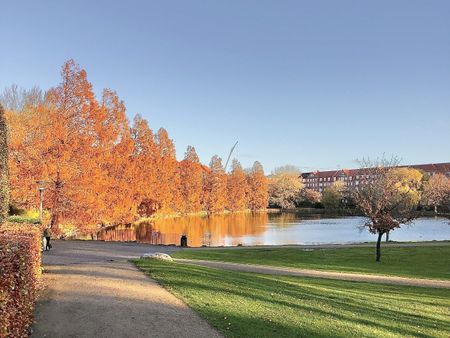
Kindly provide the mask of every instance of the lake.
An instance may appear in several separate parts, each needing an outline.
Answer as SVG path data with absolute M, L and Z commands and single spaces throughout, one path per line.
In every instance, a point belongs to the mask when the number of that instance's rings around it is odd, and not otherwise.
M 142 243 L 170 245 L 179 245 L 181 236 L 186 235 L 188 239 L 188 245 L 192 247 L 210 246 L 265 245 L 314 244 L 334 244 L 357 243 L 372 241 L 376 241 L 376 235 L 370 234 L 366 228 L 362 229 L 365 219 L 361 217 L 333 217 L 321 215 L 305 215 L 294 213 L 238 213 L 240 214 L 216 215 L 208 217 L 183 217 L 158 220 L 150 223 L 141 223 L 137 225 L 121 225 L 102 230 L 97 235 L 98 240 L 113 241 L 134 241 Z M 417 241 L 450 240 L 450 220 L 442 217 L 418 218 L 412 225 L 405 225 L 401 228 L 391 232 L 389 240 L 398 241 Z

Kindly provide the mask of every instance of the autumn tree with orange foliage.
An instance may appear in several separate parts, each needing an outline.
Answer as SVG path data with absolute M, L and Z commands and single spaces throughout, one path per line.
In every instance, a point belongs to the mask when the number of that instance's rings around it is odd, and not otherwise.
M 40 176 L 48 182 L 47 192 L 50 198 L 47 198 L 52 217 L 50 224 L 54 227 L 64 220 L 81 224 L 87 224 L 113 221 L 114 212 L 109 209 L 110 194 L 123 176 L 119 173 L 114 172 L 112 165 L 116 161 L 116 167 L 126 165 L 126 161 L 117 165 L 118 157 L 125 160 L 121 155 L 114 152 L 127 136 L 128 132 L 124 106 L 113 92 L 105 90 L 103 94 L 103 102 L 99 103 L 96 99 L 91 85 L 88 81 L 86 72 L 72 61 L 68 61 L 63 67 L 61 84 L 47 93 L 46 104 L 42 109 L 47 118 L 41 130 L 44 140 L 37 143 L 41 149 L 42 167 L 43 171 Z
M 125 140 L 128 128 L 125 116 L 125 109 L 114 93 L 105 90 L 101 104 L 96 100 L 91 85 L 87 80 L 86 72 L 72 61 L 68 61 L 62 68 L 62 81 L 60 85 L 49 90 L 46 94 L 44 102 L 32 107 L 27 106 L 22 112 L 10 113 L 10 126 L 14 132 L 11 145 L 10 168 L 14 174 L 11 183 L 14 188 L 13 201 L 20 206 L 29 208 L 37 205 L 37 197 L 36 180 L 46 180 L 45 207 L 51 211 L 51 223 L 54 228 L 63 220 L 81 225 L 96 224 L 122 218 L 109 208 L 108 202 L 115 199 L 110 196 L 115 189 L 110 188 L 119 185 L 123 175 L 113 170 L 111 164 L 123 158 L 117 151 Z M 121 167 L 127 163 L 123 162 L 116 167 Z M 117 202 L 113 206 L 117 210 Z
M 194 147 L 188 145 L 184 159 L 179 164 L 180 188 L 180 195 L 181 195 L 179 209 L 182 213 L 192 213 L 202 211 L 202 179 L 204 170 Z
M 137 114 L 131 127 L 127 119 L 125 105 L 112 90 L 104 89 L 101 99 L 97 99 L 85 71 L 71 60 L 63 65 L 61 72 L 61 83 L 44 94 L 37 88 L 20 92 L 14 87 L 0 99 L 7 102 L 6 119 L 10 131 L 9 158 L 11 201 L 18 207 L 28 209 L 37 208 L 39 197 L 36 181 L 43 180 L 47 183 L 44 198 L 44 208 L 50 212 L 52 225 L 56 231 L 60 224 L 72 223 L 80 229 L 101 224 L 116 224 L 132 222 L 141 217 L 148 217 L 155 213 L 192 213 L 204 210 L 210 213 L 219 213 L 225 210 L 236 211 L 247 209 L 257 210 L 267 207 L 267 181 L 261 166 L 257 161 L 249 174 L 245 174 L 238 162 L 234 160 L 231 173 L 227 175 L 218 156 L 213 156 L 209 168 L 201 164 L 193 147 L 188 147 L 184 160 L 177 162 L 175 147 L 166 130 L 161 127 L 155 135 L 145 119 Z
M 157 166 L 159 162 L 158 150 L 154 139 L 154 135 L 152 131 L 148 126 L 148 122 L 139 115 L 136 115 L 133 126 L 131 129 L 131 137 L 134 142 L 133 157 L 132 155 L 134 165 L 133 172 L 130 182 L 133 188 L 131 197 L 138 209 L 138 215 L 145 217 L 150 216 L 161 208 L 161 202 L 156 198 L 157 176 Z
M 20 111 L 6 110 L 6 117 L 10 132 L 9 147 L 10 193 L 11 201 L 16 207 L 25 208 L 31 208 L 39 204 L 36 185 L 36 181 L 42 177 L 41 157 L 43 142 L 46 142 L 42 130 L 47 124 L 48 116 L 41 105 L 37 106 L 27 105 Z
M 123 103 L 113 91 L 105 90 L 103 94 L 102 103 L 103 119 L 105 128 L 103 128 L 102 139 L 103 148 L 99 159 L 103 173 L 103 187 L 104 211 L 101 217 L 102 222 L 107 224 L 122 223 L 127 223 L 134 220 L 136 213 L 137 204 L 134 198 L 135 184 L 132 184 L 135 177 L 135 162 L 133 156 L 134 144 L 126 116 L 126 110 Z
M 209 172 L 205 175 L 205 179 L 204 188 L 207 195 L 205 207 L 208 213 L 212 213 L 223 212 L 227 204 L 227 177 L 223 168 L 222 161 L 220 157 L 214 154 L 210 162 L 210 168 Z
M 239 211 L 243 210 L 247 208 L 247 200 L 248 190 L 247 179 L 244 171 L 241 165 L 238 160 L 234 159 L 231 168 L 231 172 L 228 176 L 227 185 L 227 209 L 231 211 Z
M 157 161 L 156 169 L 157 173 L 157 179 L 155 191 L 155 198 L 160 203 L 162 212 L 169 212 L 177 209 L 177 206 L 180 200 L 180 197 L 178 189 L 179 185 L 179 179 L 178 164 L 176 158 L 175 148 L 173 142 L 169 137 L 167 132 L 164 128 L 160 128 L 157 133 L 156 138 L 157 150 L 158 152 L 156 157 Z
M 266 208 L 268 204 L 269 195 L 268 194 L 268 180 L 264 173 L 263 166 L 257 161 L 255 161 L 248 176 L 248 187 L 249 185 L 248 194 L 248 204 L 249 208 L 253 211 L 261 210 Z

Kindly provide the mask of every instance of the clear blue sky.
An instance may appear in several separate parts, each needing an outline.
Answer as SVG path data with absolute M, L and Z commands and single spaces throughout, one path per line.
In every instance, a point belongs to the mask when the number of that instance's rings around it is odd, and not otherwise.
M 189 144 L 195 146 L 203 162 L 208 163 L 213 153 L 225 157 L 235 141 L 239 140 L 236 156 L 246 166 L 259 159 L 268 173 L 276 166 L 289 163 L 300 166 L 304 170 L 355 166 L 355 159 L 385 153 L 398 155 L 405 163 L 450 162 L 450 1 L 299 1 L 258 0 L 220 1 L 56 1 L 4 1 L 1 7 L 0 34 L 0 89 L 13 83 L 26 87 L 37 85 L 46 90 L 59 82 L 59 70 L 65 60 L 72 58 L 85 68 L 97 92 L 106 87 L 116 90 L 127 106 L 129 119 L 140 112 L 155 130 L 163 125 L 174 140 L 180 158 Z

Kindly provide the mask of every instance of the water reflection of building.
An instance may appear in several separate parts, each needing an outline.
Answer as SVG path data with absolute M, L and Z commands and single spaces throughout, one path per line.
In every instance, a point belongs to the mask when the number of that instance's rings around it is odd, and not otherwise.
M 268 215 L 265 213 L 236 213 L 238 214 L 220 215 L 214 215 L 207 217 L 198 217 L 190 216 L 157 220 L 153 222 L 143 222 L 133 226 L 123 225 L 112 228 L 103 229 L 98 235 L 98 239 L 108 241 L 134 241 L 151 244 L 179 245 L 181 236 L 186 235 L 188 239 L 188 245 L 193 247 L 208 246 L 236 245 L 240 244 L 240 238 L 246 236 L 254 236 L 263 233 L 268 222 Z

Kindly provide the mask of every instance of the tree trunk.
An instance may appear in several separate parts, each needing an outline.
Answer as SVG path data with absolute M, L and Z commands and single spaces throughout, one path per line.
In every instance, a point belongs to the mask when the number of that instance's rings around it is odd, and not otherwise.
M 59 213 L 55 212 L 54 214 L 53 212 L 51 219 L 50 226 L 53 232 L 57 233 L 57 229 L 59 224 L 60 219 L 59 217 Z
M 438 205 L 434 205 L 434 211 L 436 215 L 438 213 L 437 206 Z
M 383 234 L 381 231 L 378 235 L 378 238 L 376 248 L 376 261 L 379 262 L 380 262 L 381 254 L 381 242 Z
M 387 231 L 386 234 L 386 242 L 389 242 L 389 231 Z

